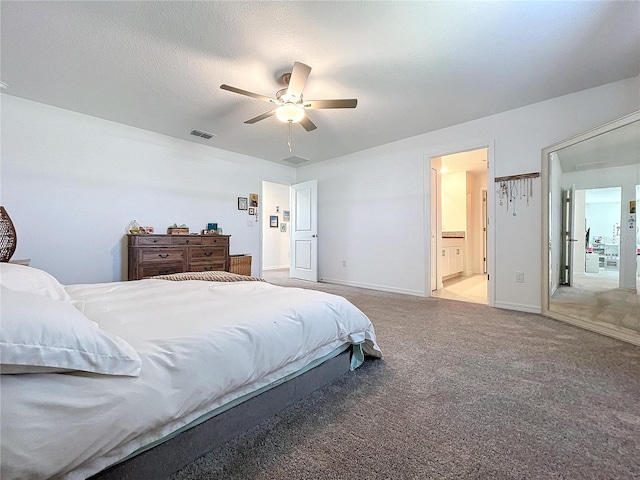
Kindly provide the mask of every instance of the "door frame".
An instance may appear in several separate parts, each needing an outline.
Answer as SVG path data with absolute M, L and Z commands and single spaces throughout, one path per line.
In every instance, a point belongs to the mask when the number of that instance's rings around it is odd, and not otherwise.
M 424 154 L 423 161 L 423 204 L 424 226 L 423 239 L 425 264 L 424 269 L 424 297 L 432 297 L 431 274 L 431 237 L 430 233 L 431 219 L 431 168 L 433 159 L 453 154 L 482 149 L 487 149 L 487 160 L 488 164 L 487 177 L 487 191 L 494 184 L 495 174 L 495 140 L 470 144 L 459 144 L 441 148 L 432 152 Z M 488 223 L 487 234 L 488 242 L 487 249 L 488 253 L 487 270 L 488 276 L 487 301 L 488 305 L 493 307 L 495 303 L 495 263 L 496 259 L 495 248 L 495 203 L 492 195 L 487 195 L 487 205 Z M 438 238 L 442 231 L 438 231 L 436 238 L 438 248 L 440 248 Z

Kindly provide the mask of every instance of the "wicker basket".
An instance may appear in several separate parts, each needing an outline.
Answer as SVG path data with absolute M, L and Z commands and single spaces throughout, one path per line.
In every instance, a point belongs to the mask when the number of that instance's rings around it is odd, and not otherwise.
M 230 272 L 233 273 L 242 275 L 251 276 L 251 265 L 252 257 L 249 255 L 239 255 L 235 256 L 230 256 Z
M 17 236 L 15 228 L 11 220 L 4 207 L 0 205 L 0 262 L 8 262 L 14 254 L 17 244 Z

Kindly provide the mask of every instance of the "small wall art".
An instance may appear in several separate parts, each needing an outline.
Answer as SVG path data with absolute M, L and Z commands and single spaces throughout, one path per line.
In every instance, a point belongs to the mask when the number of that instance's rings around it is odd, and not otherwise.
M 238 210 L 247 210 L 248 206 L 248 199 L 245 197 L 238 197 Z
M 286 210 L 284 210 L 283 213 L 283 222 L 287 222 L 290 221 L 290 211 Z
M 258 194 L 253 194 L 253 193 L 249 195 L 249 206 L 252 207 L 258 207 Z
M 280 231 L 282 232 L 286 232 L 287 230 L 287 225 L 286 223 L 282 223 L 281 225 L 280 223 Z
M 279 227 L 278 226 L 278 216 L 270 216 L 270 227 L 275 228 Z
M 256 213 L 256 209 L 252 207 L 249 207 L 248 210 L 248 214 L 251 215 L 255 215 Z

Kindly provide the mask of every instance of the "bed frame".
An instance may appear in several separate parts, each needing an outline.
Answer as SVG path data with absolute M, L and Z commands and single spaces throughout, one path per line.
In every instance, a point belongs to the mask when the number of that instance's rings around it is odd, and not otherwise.
M 256 425 L 321 388 L 332 383 L 350 370 L 351 347 L 335 357 L 319 365 L 305 373 L 260 394 L 160 444 L 133 457 L 116 464 L 90 477 L 91 480 L 155 480 L 167 477 L 195 460 Z

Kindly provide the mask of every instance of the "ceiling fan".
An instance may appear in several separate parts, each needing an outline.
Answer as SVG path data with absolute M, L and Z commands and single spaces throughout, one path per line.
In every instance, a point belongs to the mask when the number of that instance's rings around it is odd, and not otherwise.
M 300 62 L 294 62 L 292 72 L 283 74 L 280 79 L 287 87 L 277 91 L 275 99 L 224 84 L 220 85 L 221 89 L 244 95 L 271 103 L 277 107 L 270 111 L 245 121 L 246 124 L 253 124 L 274 115 L 282 122 L 299 123 L 307 132 L 318 128 L 306 115 L 305 110 L 314 109 L 356 108 L 358 99 L 303 100 L 303 91 L 312 68 Z

